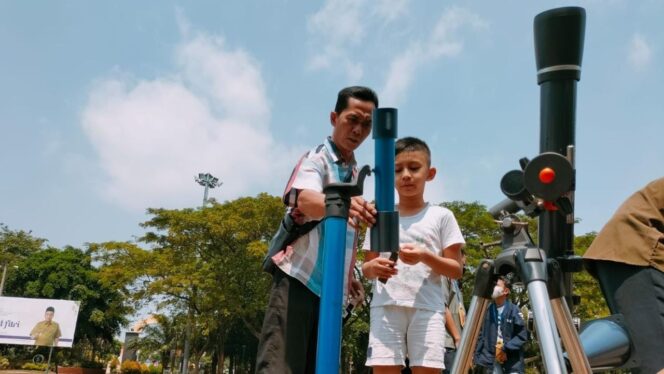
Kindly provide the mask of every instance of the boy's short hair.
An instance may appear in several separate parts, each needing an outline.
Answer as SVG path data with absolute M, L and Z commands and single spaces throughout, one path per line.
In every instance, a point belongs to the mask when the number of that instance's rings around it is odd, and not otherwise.
M 379 105 L 378 98 L 375 92 L 370 88 L 362 86 L 353 86 L 344 88 L 340 92 L 339 90 L 337 101 L 335 107 L 335 112 L 339 114 L 348 107 L 348 98 L 355 98 L 362 101 L 368 101 L 373 102 L 377 109 Z
M 426 153 L 427 157 L 428 165 L 431 166 L 431 152 L 428 146 L 425 142 L 418 138 L 412 137 L 405 137 L 397 140 L 395 147 L 395 156 L 403 152 L 408 152 L 421 151 Z
M 48 311 L 53 312 L 54 312 L 54 307 L 50 306 L 46 308 L 45 312 L 50 312 Z

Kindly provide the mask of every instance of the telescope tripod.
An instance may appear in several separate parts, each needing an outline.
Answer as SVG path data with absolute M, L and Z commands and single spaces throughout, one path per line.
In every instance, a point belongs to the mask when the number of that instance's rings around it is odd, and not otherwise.
M 476 275 L 474 290 L 460 345 L 451 372 L 455 374 L 467 373 L 471 366 L 477 340 L 488 307 L 491 301 L 491 295 L 498 276 L 513 273 L 526 285 L 535 322 L 536 334 L 546 373 L 567 373 L 566 361 L 562 354 L 561 340 L 566 350 L 573 373 L 591 373 L 590 365 L 584 353 L 564 295 L 563 273 L 557 260 L 547 258 L 545 251 L 535 246 L 527 231 L 527 224 L 518 221 L 517 217 L 512 215 L 503 215 L 500 224 L 503 231 L 502 252 L 493 260 L 485 259 L 480 262 Z

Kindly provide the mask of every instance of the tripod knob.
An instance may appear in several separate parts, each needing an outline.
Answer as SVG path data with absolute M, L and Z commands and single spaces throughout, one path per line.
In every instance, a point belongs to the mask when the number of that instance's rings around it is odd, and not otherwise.
M 557 200 L 572 189 L 574 170 L 569 160 L 560 154 L 553 152 L 546 152 L 537 156 L 527 164 L 524 170 L 524 183 L 526 190 L 535 196 L 546 201 L 553 202 Z

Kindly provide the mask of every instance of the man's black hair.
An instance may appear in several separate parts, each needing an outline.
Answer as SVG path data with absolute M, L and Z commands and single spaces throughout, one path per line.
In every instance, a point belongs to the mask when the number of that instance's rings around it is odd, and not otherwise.
M 430 150 L 428 146 L 425 142 L 420 139 L 413 137 L 403 137 L 405 138 L 398 139 L 395 145 L 395 155 L 398 155 L 403 152 L 407 152 L 422 151 L 426 153 L 429 165 L 430 167 L 431 161 L 431 154 Z
M 335 107 L 335 111 L 338 115 L 347 108 L 349 98 L 354 98 L 363 101 L 368 101 L 373 102 L 377 109 L 379 104 L 378 98 L 375 92 L 371 89 L 367 87 L 361 86 L 350 86 L 352 87 L 347 87 L 339 91 L 337 101 Z
M 50 306 L 46 308 L 46 312 L 54 312 L 54 307 Z
M 512 290 L 511 289 L 511 282 L 508 277 L 503 276 L 499 276 L 498 279 L 498 280 L 502 280 L 504 284 L 505 288 Z

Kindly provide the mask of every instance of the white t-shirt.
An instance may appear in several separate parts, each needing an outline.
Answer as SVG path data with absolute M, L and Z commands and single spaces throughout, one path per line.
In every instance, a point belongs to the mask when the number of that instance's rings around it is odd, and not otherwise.
M 394 305 L 416 308 L 434 311 L 444 311 L 443 286 L 443 277 L 435 272 L 428 266 L 423 263 L 409 265 L 397 260 L 398 275 L 392 277 L 384 284 L 376 279 L 373 282 L 373 296 L 371 307 Z M 416 243 L 436 254 L 440 254 L 442 250 L 454 244 L 465 244 L 461 231 L 453 214 L 448 208 L 427 204 L 421 211 L 411 216 L 399 215 L 399 243 Z M 367 233 L 366 239 L 363 245 L 363 249 L 370 250 L 370 233 Z M 389 258 L 390 253 L 381 253 L 381 257 Z

